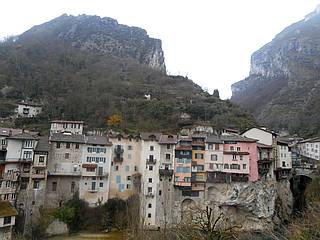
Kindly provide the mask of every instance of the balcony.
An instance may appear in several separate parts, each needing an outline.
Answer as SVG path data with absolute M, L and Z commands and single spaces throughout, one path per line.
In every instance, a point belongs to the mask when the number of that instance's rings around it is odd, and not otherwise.
M 155 195 L 153 194 L 155 193 L 149 192 L 147 194 L 146 192 L 146 196 L 145 194 L 146 198 L 154 198 Z
M 149 164 L 154 164 L 152 165 L 156 164 L 156 159 L 146 159 L 146 163 Z
M 57 170 L 49 171 L 48 170 L 48 175 L 55 176 L 79 176 L 81 175 L 81 171 L 80 170 L 72 171 L 68 170 L 56 169 Z
M 262 163 L 260 164 L 266 163 L 270 163 L 274 161 L 274 158 L 264 158 L 260 160 L 258 160 L 258 164 L 259 164 Z
M 123 157 L 116 157 L 118 156 L 114 157 L 113 161 L 116 162 L 123 162 Z
M 168 176 L 169 177 L 173 175 L 173 170 L 165 169 L 159 169 L 159 175 L 162 176 Z
M 95 193 L 99 191 L 96 189 L 89 189 L 88 192 Z
M 3 151 L 7 151 L 7 145 L 1 145 L 0 150 Z
M 99 177 L 103 177 L 108 178 L 109 177 L 109 173 L 107 172 L 97 172 L 97 174 L 95 174 Z
M 123 154 L 124 153 L 124 149 L 122 147 L 118 146 L 116 146 L 114 150 L 115 154 Z
M 33 173 L 32 176 L 33 179 L 41 179 L 45 178 L 45 173 Z

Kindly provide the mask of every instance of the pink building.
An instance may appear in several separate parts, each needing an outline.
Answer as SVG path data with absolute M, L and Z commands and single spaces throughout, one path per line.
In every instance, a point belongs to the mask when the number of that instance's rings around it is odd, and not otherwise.
M 245 180 L 253 181 L 257 181 L 259 177 L 258 172 L 258 161 L 257 144 L 257 140 L 243 137 L 238 135 L 225 135 L 220 138 L 224 142 L 223 149 L 224 149 L 223 154 L 223 172 L 232 174 L 232 181 L 247 181 Z

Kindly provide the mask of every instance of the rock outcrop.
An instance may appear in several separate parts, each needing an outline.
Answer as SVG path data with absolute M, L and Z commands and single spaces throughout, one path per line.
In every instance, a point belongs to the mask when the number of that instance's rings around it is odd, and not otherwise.
M 67 15 L 65 14 L 48 22 L 34 27 L 21 35 L 19 39 L 23 40 L 41 37 L 44 41 L 47 38 L 61 40 L 79 49 L 93 51 L 104 55 L 113 56 L 124 58 L 131 58 L 154 69 L 162 71 L 166 70 L 161 40 L 152 38 L 150 38 L 145 30 L 137 27 L 130 27 L 122 24 L 118 24 L 117 20 L 107 17 L 101 18 L 98 16 L 81 15 L 77 16 Z
M 232 85 L 232 100 L 249 109 L 253 112 L 260 122 L 269 125 L 277 129 L 287 128 L 293 132 L 298 131 L 305 134 L 314 134 L 320 131 L 320 127 L 315 127 L 320 116 L 320 100 L 319 96 L 320 92 L 320 14 L 318 9 L 304 19 L 286 28 L 280 33 L 270 42 L 254 53 L 251 58 L 251 68 L 249 77 Z

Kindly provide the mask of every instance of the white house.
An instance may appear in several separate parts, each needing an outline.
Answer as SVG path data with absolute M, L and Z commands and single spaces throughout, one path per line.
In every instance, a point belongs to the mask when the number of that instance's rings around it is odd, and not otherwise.
M 11 202 L 5 201 L 0 201 L 0 239 L 3 240 L 11 240 L 12 238 L 12 229 L 15 224 L 15 218 L 17 214 L 17 212 L 10 203 Z
M 18 108 L 17 106 L 16 112 L 19 117 L 31 118 L 36 116 L 42 112 L 42 106 L 39 104 L 38 104 L 31 102 L 27 102 L 21 101 L 23 102 L 18 103 Z
M 316 138 L 307 139 L 305 140 L 300 142 L 299 145 L 300 154 L 303 156 L 311 158 L 318 160 L 320 160 L 320 137 L 316 137 Z
M 142 175 L 141 184 L 141 207 L 142 211 L 141 212 L 144 225 L 148 228 L 157 228 L 156 223 L 156 214 L 157 210 L 156 208 L 157 198 L 161 193 L 158 188 L 159 182 L 159 173 L 160 151 L 160 147 L 159 142 L 161 133 L 141 133 L 142 144 L 141 151 L 141 160 L 140 167 Z
M 53 120 L 52 122 L 51 120 L 50 134 L 56 133 L 69 132 L 73 134 L 83 134 L 83 130 L 84 122 L 82 121 L 76 121 L 58 120 Z

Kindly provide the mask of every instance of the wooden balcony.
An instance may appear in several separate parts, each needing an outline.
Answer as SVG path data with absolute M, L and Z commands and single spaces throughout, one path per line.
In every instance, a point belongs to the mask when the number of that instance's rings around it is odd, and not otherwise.
M 156 159 L 146 159 L 146 163 L 150 165 L 155 165 L 156 163 Z

